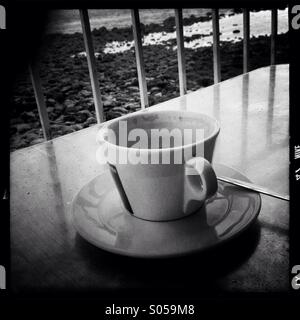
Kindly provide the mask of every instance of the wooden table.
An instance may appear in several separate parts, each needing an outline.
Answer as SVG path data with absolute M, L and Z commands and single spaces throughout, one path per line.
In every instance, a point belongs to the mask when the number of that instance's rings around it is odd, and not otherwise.
M 288 258 L 289 202 L 262 195 L 262 206 L 257 222 L 240 237 L 216 250 L 183 258 L 155 260 L 147 260 L 123 257 L 102 251 L 87 242 L 78 235 L 73 227 L 70 209 L 72 200 L 82 186 L 104 170 L 96 161 L 95 153 L 97 148 L 96 135 L 99 125 L 85 129 L 54 139 L 50 141 L 11 153 L 11 189 L 10 194 L 11 216 L 11 284 L 14 292 L 20 292 L 43 289 L 70 289 L 171 288 L 183 288 L 182 293 L 187 292 L 186 288 L 197 288 L 198 292 L 242 291 L 269 292 L 286 291 L 289 287 L 289 273 Z M 253 182 L 288 195 L 289 142 L 289 69 L 287 65 L 279 65 L 271 67 L 261 68 L 213 86 L 201 89 L 178 98 L 156 105 L 153 109 L 187 110 L 205 113 L 219 119 L 221 126 L 221 130 L 215 150 L 214 161 L 228 165 L 242 172 Z

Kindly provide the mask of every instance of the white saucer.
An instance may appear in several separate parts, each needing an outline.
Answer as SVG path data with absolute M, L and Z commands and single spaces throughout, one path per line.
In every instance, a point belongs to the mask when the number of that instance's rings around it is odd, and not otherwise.
M 111 252 L 128 256 L 150 258 L 156 258 L 178 256 L 205 250 L 222 243 L 236 236 L 246 229 L 258 216 L 261 205 L 261 199 L 259 193 L 254 192 L 221 182 L 219 182 L 218 192 L 213 198 L 209 199 L 199 211 L 182 219 L 164 222 L 156 222 L 146 221 L 135 217 L 126 211 L 122 205 L 121 200 L 110 173 L 108 169 L 86 184 L 79 192 L 73 201 L 72 209 L 74 225 L 79 234 L 88 241 L 98 247 Z M 233 169 L 216 163 L 214 167 L 216 174 L 249 181 L 245 176 Z

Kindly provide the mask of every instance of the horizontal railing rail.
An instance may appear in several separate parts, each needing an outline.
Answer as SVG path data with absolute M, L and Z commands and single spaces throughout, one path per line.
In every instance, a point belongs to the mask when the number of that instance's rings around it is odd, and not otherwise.
M 79 9 L 80 17 L 88 65 L 97 122 L 100 123 L 104 121 L 103 106 L 97 73 L 96 63 L 89 18 L 88 9 Z M 140 92 L 141 108 L 149 107 L 149 103 L 142 44 L 142 35 L 138 9 L 132 9 L 131 14 L 136 60 L 139 88 Z M 43 91 L 37 63 L 34 63 L 29 65 L 30 74 L 42 128 L 43 133 L 45 140 L 51 140 L 51 133 L 44 94 Z M 177 41 L 178 72 L 179 80 L 179 88 L 181 96 L 187 94 L 187 85 L 184 46 L 184 33 L 183 26 L 182 9 L 175 9 L 175 18 Z M 215 84 L 221 81 L 220 37 L 219 18 L 219 9 L 212 9 L 213 51 L 213 72 Z M 249 72 L 249 50 L 250 28 L 250 14 L 249 9 L 243 8 L 243 73 Z M 277 9 L 271 9 L 271 37 L 270 64 L 274 66 L 276 59 L 276 41 L 278 22 Z

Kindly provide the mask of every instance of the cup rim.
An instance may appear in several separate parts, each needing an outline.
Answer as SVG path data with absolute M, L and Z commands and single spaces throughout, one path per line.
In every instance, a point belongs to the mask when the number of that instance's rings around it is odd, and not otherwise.
M 184 115 L 193 115 L 198 117 L 201 116 L 207 119 L 214 124 L 213 132 L 207 137 L 201 140 L 192 143 L 174 147 L 162 148 L 140 148 L 120 146 L 116 144 L 112 143 L 108 141 L 103 138 L 102 142 L 114 148 L 119 149 L 122 151 L 128 150 L 127 151 L 147 153 L 160 152 L 173 151 L 175 152 L 183 149 L 192 147 L 204 142 L 212 139 L 218 135 L 220 131 L 220 126 L 219 121 L 212 117 L 202 113 L 193 111 L 173 110 L 152 110 L 147 109 L 129 114 L 122 117 L 113 119 L 108 122 L 105 122 L 103 126 L 101 127 L 100 131 L 105 131 L 105 129 L 109 129 L 109 126 L 124 119 L 133 118 L 137 116 L 141 116 L 145 113 L 149 114 L 166 113 L 171 113 L 169 112 L 178 113 Z

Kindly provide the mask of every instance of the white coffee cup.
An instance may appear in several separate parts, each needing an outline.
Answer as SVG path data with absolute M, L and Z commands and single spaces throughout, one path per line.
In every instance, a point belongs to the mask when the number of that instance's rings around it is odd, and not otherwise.
M 101 160 L 105 159 L 108 164 L 125 208 L 136 217 L 147 220 L 156 221 L 164 221 L 182 218 L 198 210 L 206 200 L 215 194 L 217 190 L 217 179 L 211 164 L 216 139 L 220 129 L 218 122 L 214 119 L 206 115 L 198 113 L 185 111 L 148 111 L 135 113 L 107 122 L 100 130 L 98 137 L 101 144 Z

